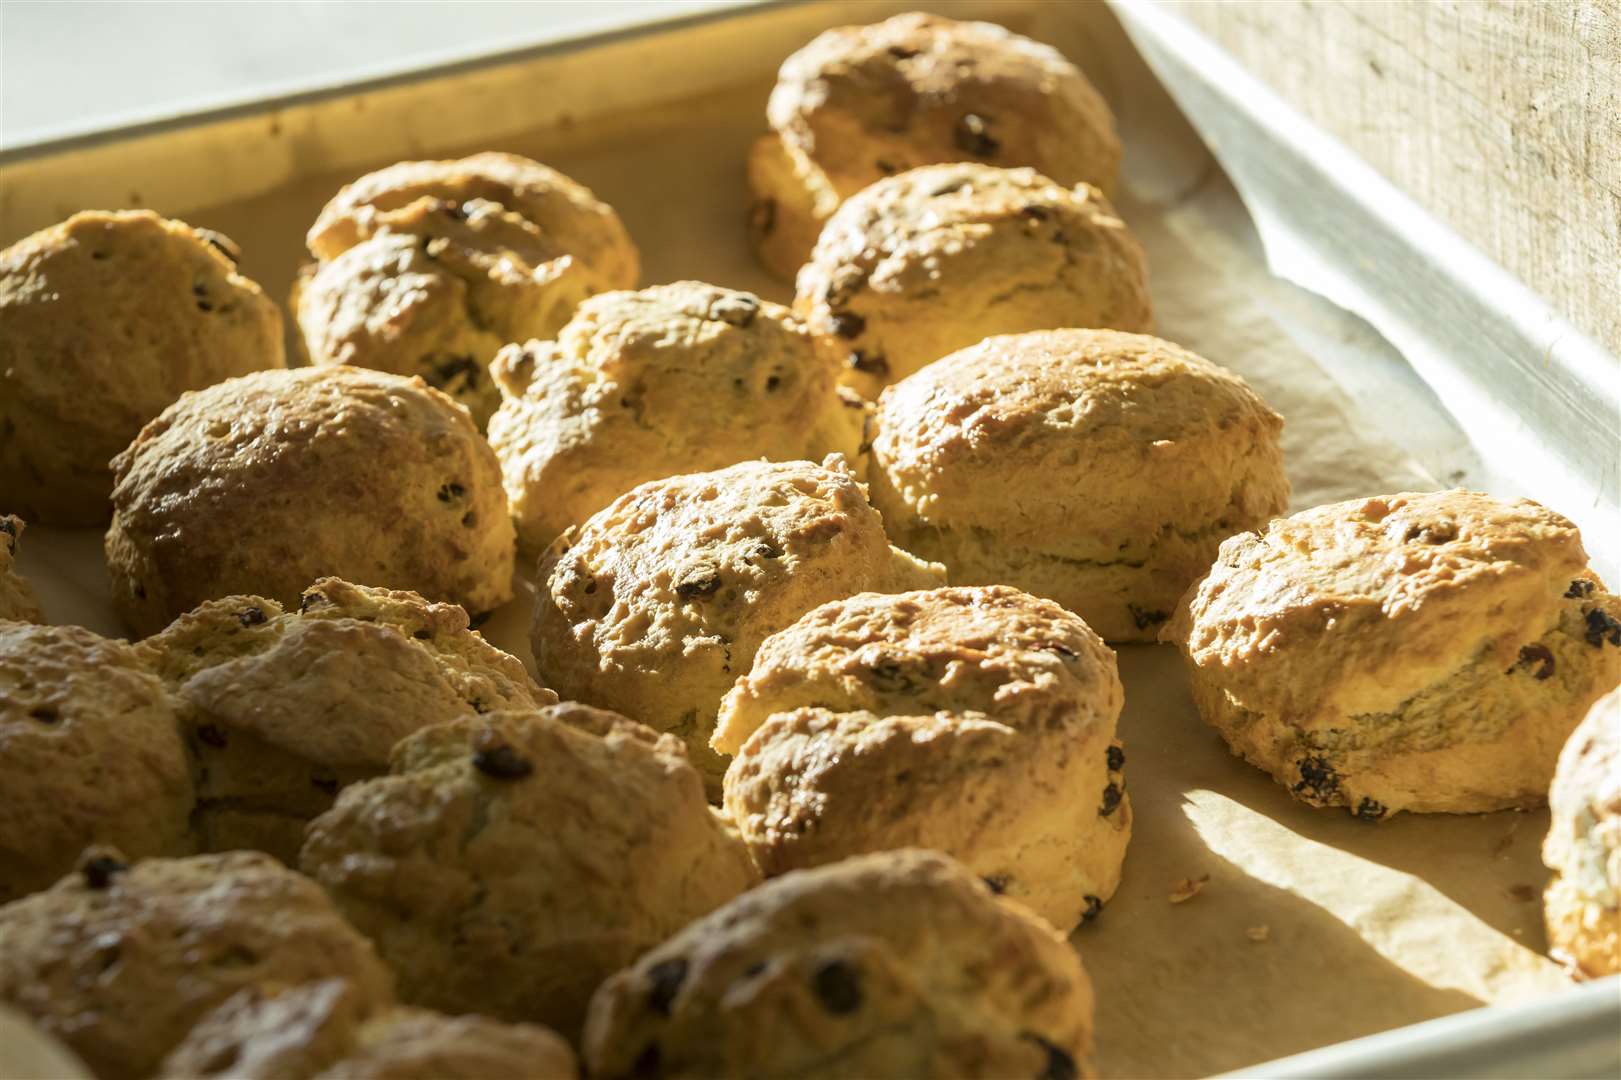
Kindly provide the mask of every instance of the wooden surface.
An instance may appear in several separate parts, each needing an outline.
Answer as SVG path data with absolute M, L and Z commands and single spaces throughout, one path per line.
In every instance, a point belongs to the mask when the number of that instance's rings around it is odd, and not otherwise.
M 1253 74 L 1361 155 L 1391 181 L 1533 288 L 1571 322 L 1621 356 L 1621 0 L 1164 0 L 1170 7 L 1226 48 Z

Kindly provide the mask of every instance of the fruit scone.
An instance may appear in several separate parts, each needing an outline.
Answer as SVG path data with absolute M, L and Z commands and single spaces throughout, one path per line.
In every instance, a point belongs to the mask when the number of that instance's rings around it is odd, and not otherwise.
M 767 876 L 877 850 L 919 847 L 947 852 L 998 892 L 1020 901 L 1064 933 L 1097 914 L 1119 884 L 1132 818 L 1123 772 L 1126 753 L 1114 735 L 1124 697 L 1114 655 L 1081 619 L 1049 601 L 1003 586 L 855 596 L 818 607 L 766 640 L 722 705 L 713 745 L 735 757 L 724 779 L 725 806 Z
M 948 858 L 935 852 L 909 850 L 862 856 L 776 878 L 693 924 L 606 982 L 593 997 L 582 1050 L 589 1075 L 599 1078 L 892 1077 L 1026 1077 L 1067 1080 L 1093 1076 L 1093 989 L 1076 952 L 1052 928 L 1020 907 L 998 899 L 982 882 Z
M 538 553 L 569 526 L 578 525 L 637 484 L 674 475 L 715 469 L 751 459 L 819 460 L 836 451 L 858 461 L 867 409 L 859 397 L 837 385 L 839 366 L 814 350 L 804 326 L 785 308 L 746 293 L 687 280 L 632 292 L 611 292 L 586 301 L 553 341 L 533 341 L 504 348 L 491 368 L 503 399 L 489 426 L 489 437 L 499 459 L 521 546 Z
M 1562 748 L 1594 700 L 1621 681 L 1621 600 L 1607 592 L 1591 570 L 1577 529 L 1570 521 L 1528 500 L 1453 490 L 1398 494 L 1320 506 L 1226 541 L 1209 573 L 1189 591 L 1161 635 L 1186 654 L 1197 709 L 1240 756 L 1266 770 L 1303 803 L 1344 807 L 1371 821 L 1399 811 L 1472 813 L 1543 804 Z
M 986 22 L 964 22 L 930 14 L 906 13 L 872 25 L 837 27 L 820 35 L 783 62 L 766 113 L 772 132 L 758 139 L 749 154 L 747 174 L 754 201 L 748 215 L 749 233 L 764 266 L 789 281 L 807 258 L 823 225 L 842 201 L 883 177 L 925 165 L 969 160 L 1002 167 L 1029 166 L 1067 186 L 1087 181 L 1108 193 L 1114 189 L 1121 151 L 1110 109 L 1081 71 L 1054 49 Z
M 1549 795 L 1551 825 L 1543 847 L 1543 861 L 1555 873 L 1543 897 L 1550 950 L 1582 978 L 1597 978 L 1621 973 L 1621 687 L 1598 699 L 1562 750 Z
M 519 660 L 489 644 L 468 626 L 467 614 L 456 605 L 429 603 L 414 593 L 357 587 L 334 577 L 313 582 L 293 610 L 260 596 L 235 596 L 207 602 L 134 648 L 172 691 L 193 764 L 197 795 L 190 819 L 201 851 L 263 850 L 295 864 L 307 822 L 330 808 L 341 787 L 387 772 L 390 752 L 402 738 L 430 725 L 494 710 L 538 707 L 554 703 L 557 696 L 535 684 Z
M 258 370 L 284 367 L 283 321 L 278 308 L 256 283 L 236 271 L 240 252 L 227 237 L 143 210 L 87 211 L 23 239 L 0 252 L 0 468 L 0 514 L 15 513 L 39 525 L 90 526 L 107 521 L 113 479 L 108 463 L 150 421 L 185 392 Z
M 0 620 L 31 622 L 43 622 L 43 615 L 38 600 L 28 582 L 16 572 L 14 565 L 20 538 L 25 527 L 22 519 L 9 515 L 0 515 Z
M 343 188 L 322 211 L 307 235 L 308 248 L 318 261 L 299 275 L 290 303 L 312 364 L 349 363 L 422 378 L 467 406 L 481 428 L 500 401 L 487 369 L 499 349 L 507 343 L 554 337 L 581 301 L 598 292 L 635 286 L 640 258 L 617 214 L 582 185 L 545 166 L 516 155 L 490 152 L 456 160 L 402 162 L 362 177 Z
M 564 697 L 619 711 L 659 730 L 679 734 L 717 798 L 725 762 L 708 746 L 721 700 L 738 676 L 745 673 L 762 641 L 822 603 L 867 591 L 897 592 L 943 584 L 942 570 L 891 545 L 878 513 L 842 458 L 833 455 L 824 464 L 749 462 L 710 472 L 670 477 L 636 487 L 556 541 L 540 562 L 538 594 L 531 636 L 539 677 Z

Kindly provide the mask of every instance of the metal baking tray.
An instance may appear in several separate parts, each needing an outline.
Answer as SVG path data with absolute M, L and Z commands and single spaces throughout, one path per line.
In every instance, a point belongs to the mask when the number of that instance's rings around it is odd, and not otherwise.
M 1360 490 L 1376 478 L 1468 486 L 1540 498 L 1581 524 L 1599 570 L 1613 581 L 1621 567 L 1618 363 L 1278 101 L 1199 35 L 1151 4 L 989 0 L 925 3 L 831 1 L 758 3 L 567 37 L 545 28 L 505 49 L 251 102 L 239 102 L 0 149 L 0 245 L 89 207 L 145 206 L 229 233 L 244 250 L 243 270 L 283 298 L 301 259 L 303 230 L 339 184 L 381 163 L 492 148 L 524 152 L 580 178 L 618 208 L 643 251 L 645 284 L 695 276 L 786 300 L 786 289 L 761 273 L 744 243 L 742 162 L 779 61 L 822 29 L 919 8 L 998 22 L 1056 45 L 1091 75 L 1115 108 L 1127 152 L 1121 211 L 1147 243 L 1163 331 L 1225 363 L 1245 352 L 1310 357 L 1323 383 L 1291 386 L 1284 366 L 1243 368 L 1292 423 L 1331 425 L 1355 416 L 1366 444 L 1393 448 L 1383 465 L 1351 460 L 1315 494 Z M 1389 862 L 1491 934 L 1540 944 L 1539 905 L 1502 885 L 1543 880 L 1536 853 L 1546 815 L 1367 826 L 1299 807 L 1208 739 L 1189 749 L 1143 715 L 1151 684 L 1178 677 L 1171 650 L 1132 646 L 1121 651 L 1140 828 L 1126 863 L 1128 901 L 1165 906 L 1154 842 L 1175 840 L 1179 858 L 1205 853 L 1226 868 L 1199 899 L 1134 924 L 1114 908 L 1075 938 L 1098 983 L 1103 1074 L 1187 1076 L 1233 1069 L 1247 1076 L 1621 1076 L 1621 979 L 1525 995 L 1528 1000 L 1485 1008 L 1439 975 L 1409 996 L 1335 980 L 1343 972 L 1278 973 L 1321 947 L 1372 953 L 1357 934 L 1280 885 L 1249 882 L 1226 838 L 1199 835 L 1197 818 L 1154 813 L 1234 794 L 1298 848 L 1340 854 L 1382 876 L 1380 844 L 1423 840 L 1442 856 L 1496 830 L 1489 874 L 1456 870 L 1417 855 Z M 120 633 L 107 602 L 100 532 L 29 529 L 20 562 L 53 619 Z M 1248 953 L 1195 940 L 1256 918 L 1254 897 L 1272 896 L 1299 911 L 1274 917 L 1273 943 Z M 487 635 L 527 659 L 523 595 L 488 624 Z M 1293 1032 L 1275 1010 L 1306 995 L 1312 1022 Z M 1185 1033 L 1198 1018 L 1233 1029 L 1207 1047 Z M 1263 971 L 1271 997 L 1246 998 Z M 1163 1056 L 1110 1050 L 1131 1041 Z

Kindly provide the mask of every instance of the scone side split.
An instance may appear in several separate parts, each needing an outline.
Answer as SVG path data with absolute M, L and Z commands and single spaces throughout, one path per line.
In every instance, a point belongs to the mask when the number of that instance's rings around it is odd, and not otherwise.
M 1544 895 L 1544 913 L 1551 953 L 1580 978 L 1598 978 L 1621 973 L 1621 690 L 1618 686 L 1595 703 L 1561 752 L 1549 795 L 1550 827 L 1543 846 L 1543 861 L 1553 873 Z
M 15 571 L 14 562 L 26 522 L 16 516 L 0 514 L 0 620 L 27 622 L 42 622 L 44 618 L 39 602 L 27 580 Z

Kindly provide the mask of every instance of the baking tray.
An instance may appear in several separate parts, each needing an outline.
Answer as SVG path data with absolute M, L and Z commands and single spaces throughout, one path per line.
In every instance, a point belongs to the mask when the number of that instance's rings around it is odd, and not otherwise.
M 1543 498 L 1584 525 L 1602 573 L 1616 574 L 1614 543 L 1598 544 L 1615 512 L 1614 361 L 1565 333 L 1546 344 L 1520 322 L 1479 314 L 1481 304 L 1536 303 L 1473 265 L 1413 249 L 1414 221 L 1375 213 L 1398 202 L 1335 202 L 1341 184 L 1317 183 L 1321 148 L 1268 99 L 1232 90 L 1246 85 L 1202 42 L 1149 6 L 974 0 L 960 3 L 768 3 L 573 38 L 527 42 L 503 52 L 0 151 L 0 242 L 6 243 L 86 207 L 144 206 L 231 234 L 244 250 L 243 270 L 283 297 L 302 254 L 302 231 L 342 181 L 392 160 L 495 148 L 527 153 L 581 179 L 618 208 L 643 251 L 645 284 L 692 276 L 786 300 L 786 289 L 760 273 L 744 243 L 742 165 L 778 61 L 822 29 L 919 7 L 998 22 L 1056 45 L 1084 67 L 1115 107 L 1127 151 L 1121 210 L 1148 248 L 1160 332 L 1241 371 L 1284 413 L 1298 505 L 1411 486 L 1460 484 Z M 1099 989 L 1100 1066 L 1106 1076 L 1195 1076 L 1235 1069 L 1264 1076 L 1612 1076 L 1621 1071 L 1621 983 L 1572 988 L 1544 957 L 1538 893 L 1546 875 L 1536 857 L 1546 813 L 1400 818 L 1375 826 L 1298 805 L 1264 775 L 1236 761 L 1194 715 L 1175 650 L 1137 645 L 1120 650 L 1136 831 L 1117 898 L 1074 938 Z M 119 633 L 107 601 L 100 532 L 36 529 L 23 541 L 21 563 L 52 618 Z M 485 631 L 527 661 L 528 583 Z M 1476 363 L 1459 335 L 1472 319 L 1491 330 L 1491 363 Z M 1361 269 L 1368 249 L 1397 261 L 1413 281 Z M 1364 320 L 1273 273 L 1268 261 L 1368 316 Z M 1516 410 L 1514 441 L 1501 438 L 1502 400 L 1538 405 Z M 1209 877 L 1188 903 L 1169 903 L 1176 881 Z M 1429 332 L 1413 303 L 1450 313 L 1446 328 Z M 1531 441 L 1538 453 L 1503 453 Z

